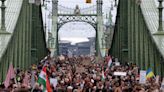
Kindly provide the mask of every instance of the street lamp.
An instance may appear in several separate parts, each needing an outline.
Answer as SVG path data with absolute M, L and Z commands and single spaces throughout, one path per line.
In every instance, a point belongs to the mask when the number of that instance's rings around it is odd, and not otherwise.
M 159 4 L 158 8 L 159 10 L 159 24 L 158 31 L 163 31 L 162 22 L 162 12 L 163 8 L 162 4 L 163 0 L 158 0 Z
M 6 9 L 5 2 L 7 0 L 1 0 L 2 3 L 0 9 L 1 7 L 1 33 L 6 33 L 5 20 L 5 7 Z

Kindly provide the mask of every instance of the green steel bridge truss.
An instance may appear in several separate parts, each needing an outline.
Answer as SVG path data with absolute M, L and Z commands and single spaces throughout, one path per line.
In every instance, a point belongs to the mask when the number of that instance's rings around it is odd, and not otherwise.
M 43 23 L 42 19 L 41 6 L 38 6 L 34 4 L 30 4 L 29 5 L 28 0 L 21 0 L 17 2 L 22 2 L 21 8 L 19 13 L 17 21 L 15 20 L 16 21 L 16 25 L 15 26 L 12 33 L 7 34 L 3 33 L 0 33 L 1 41 L 6 40 L 3 42 L 7 42 L 7 40 L 4 39 L 5 36 L 11 36 L 10 40 L 9 38 L 8 41 L 8 43 L 4 50 L 0 59 L 0 82 L 2 82 L 5 78 L 8 68 L 11 62 L 13 64 L 14 68 L 24 69 L 28 69 L 29 68 L 31 64 L 35 64 L 39 62 L 41 59 L 47 55 L 48 51 L 46 47 L 45 36 L 43 28 Z M 9 32 L 11 30 L 5 30 Z M 8 26 L 8 24 L 5 25 Z M 11 3 L 14 4 L 16 3 Z M 16 4 L 15 6 L 17 6 Z M 8 12 L 7 10 L 6 12 Z M 14 25 L 13 23 L 12 25 Z M 14 13 L 14 10 L 13 11 Z
M 158 9 L 159 8 L 155 7 L 155 3 L 154 0 L 142 0 L 142 2 L 137 4 L 136 0 L 119 0 L 119 3 L 117 13 L 116 21 L 113 38 L 112 45 L 110 50 L 109 53 L 118 58 L 123 63 L 127 62 L 134 63 L 135 63 L 142 68 L 140 69 L 146 70 L 150 67 L 155 73 L 155 74 L 164 76 L 164 60 L 163 43 L 164 35 L 159 33 L 155 35 L 154 33 L 156 33 L 158 28 Z
M 149 6 L 153 7 L 152 6 L 153 0 L 144 0 L 142 4 L 138 4 L 135 0 L 120 0 L 118 6 L 116 21 L 113 37 L 111 49 L 110 48 L 109 53 L 118 58 L 123 62 L 121 63 L 128 62 L 135 63 L 143 69 L 152 68 L 155 73 L 156 74 L 164 76 L 164 55 L 163 42 L 164 36 L 160 34 L 152 34 L 157 31 L 156 24 L 157 26 L 156 19 L 151 22 L 147 21 L 155 18 L 151 18 L 145 13 L 150 10 L 152 13 L 152 10 L 147 8 L 148 6 L 145 1 L 149 1 Z M 48 51 L 46 47 L 45 34 L 43 28 L 43 22 L 42 18 L 41 7 L 33 4 L 29 4 L 27 0 L 22 0 L 22 4 L 16 24 L 12 32 L 7 30 L 9 34 L 0 33 L 1 43 L 0 45 L 2 46 L 3 38 L 9 36 L 8 42 L 5 48 L 3 48 L 0 59 L 0 81 L 2 82 L 5 78 L 6 73 L 10 63 L 12 63 L 15 68 L 28 69 L 31 64 L 35 64 L 39 62 L 43 57 L 47 55 Z M 97 15 L 97 19 L 95 23 L 90 22 L 93 27 L 97 29 L 97 34 L 98 50 L 100 50 L 101 38 L 103 33 L 102 26 L 102 13 L 101 8 L 102 10 L 102 4 L 101 0 L 100 0 L 99 4 L 101 4 L 96 7 L 98 8 Z M 66 21 L 58 25 L 58 12 L 53 10 L 53 22 L 52 35 L 55 39 L 55 46 L 52 48 L 57 49 L 57 42 L 58 38 L 57 33 L 59 28 L 67 22 L 74 21 L 81 21 L 80 18 L 75 18 L 78 16 L 74 16 L 73 20 Z M 57 9 L 57 7 L 53 6 Z M 100 21 L 100 23 L 97 22 Z M 5 43 L 5 38 L 4 41 Z
M 93 6 L 87 8 L 81 9 L 77 6 L 73 9 L 59 5 L 58 4 L 58 0 L 53 0 L 52 19 L 52 35 L 54 38 L 54 45 L 49 45 L 51 49 L 52 54 L 54 54 L 51 56 L 55 56 L 59 55 L 58 40 L 58 32 L 63 25 L 70 22 L 85 22 L 89 24 L 95 29 L 96 33 L 96 41 L 95 48 L 96 52 L 95 55 L 101 57 L 103 53 L 105 53 L 106 52 L 102 50 L 99 48 L 103 48 L 101 39 L 104 31 L 103 30 L 103 24 L 102 7 L 102 0 L 97 0 L 97 5 L 93 5 Z M 76 12 L 77 11 L 79 12 Z

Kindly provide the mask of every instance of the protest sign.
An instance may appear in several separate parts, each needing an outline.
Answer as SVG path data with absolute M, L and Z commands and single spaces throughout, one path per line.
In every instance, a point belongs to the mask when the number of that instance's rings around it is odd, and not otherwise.
M 65 58 L 62 54 L 60 57 L 59 55 L 59 60 L 62 61 L 60 60 L 65 60 Z
M 53 78 L 50 78 L 50 84 L 52 84 L 54 88 L 56 88 L 58 81 L 57 83 L 57 79 Z
M 157 74 L 155 83 L 157 83 L 158 85 L 159 81 L 159 74 L 158 76 Z
M 114 75 L 117 76 L 126 76 L 128 74 L 125 72 L 114 72 Z
M 164 91 L 164 77 L 161 84 L 161 88 L 159 88 L 163 91 L 162 92 Z
M 140 72 L 140 76 L 139 79 L 140 77 L 139 82 L 141 84 L 145 84 L 146 82 L 146 71 L 145 70 L 141 70 Z
M 115 66 L 120 66 L 120 62 L 115 62 Z
M 115 58 L 115 62 L 118 62 L 118 58 Z

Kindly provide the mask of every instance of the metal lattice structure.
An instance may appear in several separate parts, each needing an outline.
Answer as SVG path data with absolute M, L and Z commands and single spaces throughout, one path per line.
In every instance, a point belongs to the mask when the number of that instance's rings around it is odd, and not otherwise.
M 153 72 L 157 75 L 159 75 L 164 76 L 164 32 L 162 28 L 162 25 L 160 24 L 162 20 L 161 17 L 163 16 L 159 15 L 163 12 L 158 10 L 159 9 L 163 8 L 162 5 L 162 1 L 164 0 L 158 0 L 161 2 L 158 7 L 155 5 L 155 1 L 153 0 L 142 0 L 141 2 L 134 0 L 119 0 L 119 4 L 118 5 L 116 23 L 115 25 L 113 38 L 112 45 L 109 53 L 116 57 L 118 57 L 121 62 L 122 60 L 122 63 L 128 62 L 137 64 L 141 69 L 142 70 L 146 70 L 150 68 L 151 68 Z
M 28 69 L 30 65 L 35 64 L 37 64 L 41 59 L 47 55 L 48 51 L 46 47 L 45 34 L 44 35 L 43 24 L 41 6 L 39 5 L 31 4 L 27 1 L 29 0 L 6 0 L 6 10 L 4 16 L 5 14 L 6 19 L 5 23 L 6 27 L 5 29 L 6 33 L 2 30 L 0 30 L 0 82 L 3 82 L 5 78 L 10 64 L 12 63 L 12 64 L 15 69 L 19 69 L 18 68 L 23 70 Z M 2 14 L 1 12 L 0 15 Z M 1 22 L 0 24 L 1 26 Z
M 97 15 L 91 15 L 93 16 L 87 15 L 82 15 L 78 16 L 74 15 L 68 15 L 60 14 L 58 17 L 58 29 L 62 27 L 62 25 L 63 25 L 69 22 L 85 22 L 93 26 L 95 29 L 96 31 L 97 23 Z
M 103 29 L 102 24 L 103 24 L 102 17 L 102 0 L 97 0 L 97 5 L 89 6 L 91 7 L 83 8 L 81 9 L 78 5 L 73 9 L 74 8 L 69 8 L 64 6 L 58 5 L 58 0 L 53 0 L 53 9 L 52 13 L 53 17 L 52 24 L 52 34 L 54 38 L 54 44 L 55 42 L 54 46 L 50 47 L 52 52 L 54 52 L 54 55 L 58 55 L 58 32 L 61 27 L 65 24 L 69 22 L 85 22 L 91 25 L 96 31 L 96 54 L 97 56 L 100 51 L 99 52 L 99 48 L 102 47 L 98 44 L 101 44 L 100 37 L 101 39 L 103 32 L 102 34 L 103 30 L 102 32 Z

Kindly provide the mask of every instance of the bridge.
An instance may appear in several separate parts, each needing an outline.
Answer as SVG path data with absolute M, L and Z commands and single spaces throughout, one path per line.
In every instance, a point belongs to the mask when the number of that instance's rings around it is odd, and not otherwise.
M 160 0 L 159 7 L 156 6 L 154 0 L 115 0 L 118 2 L 117 9 L 116 22 L 114 27 L 114 31 L 110 30 L 106 33 L 102 26 L 103 24 L 102 8 L 103 0 L 97 0 L 96 5 L 89 7 L 84 8 L 80 8 L 77 6 L 73 9 L 58 5 L 58 0 L 53 0 L 52 23 L 52 35 L 53 40 L 51 40 L 53 44 L 46 43 L 44 27 L 43 26 L 43 20 L 41 6 L 40 4 L 32 4 L 27 0 L 2 0 L 1 10 L 1 14 L 0 46 L 0 81 L 4 80 L 8 68 L 11 62 L 16 68 L 24 69 L 28 69 L 31 64 L 35 64 L 39 62 L 44 57 L 50 53 L 51 50 L 51 56 L 58 56 L 58 50 L 59 46 L 58 41 L 58 32 L 61 27 L 65 24 L 69 22 L 85 22 L 91 25 L 95 29 L 96 33 L 96 41 L 95 48 L 96 52 L 95 55 L 101 58 L 106 54 L 106 47 L 108 50 L 108 54 L 116 57 L 123 63 L 128 62 L 135 63 L 139 66 L 144 70 L 150 68 L 158 75 L 164 76 L 164 34 L 162 20 L 162 0 Z M 103 44 L 102 39 L 106 35 L 105 43 L 109 45 L 109 46 Z

